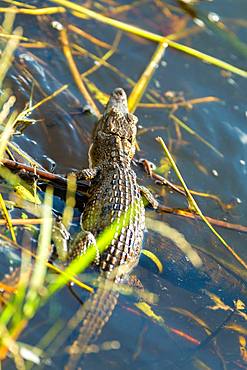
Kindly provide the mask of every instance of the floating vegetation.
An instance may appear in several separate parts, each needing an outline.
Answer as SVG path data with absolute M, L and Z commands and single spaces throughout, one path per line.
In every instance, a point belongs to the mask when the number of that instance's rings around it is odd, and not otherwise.
M 186 89 L 183 82 L 180 87 L 166 86 L 167 64 L 182 81 L 197 68 L 225 83 L 224 88 L 241 84 L 247 76 L 246 67 L 239 62 L 246 56 L 246 45 L 231 28 L 246 27 L 245 19 L 224 19 L 212 10 L 208 13 L 200 7 L 199 1 L 136 1 L 126 4 L 120 1 L 79 2 L 64 0 L 52 0 L 43 2 L 4 0 L 0 2 L 1 25 L 0 30 L 0 175 L 1 179 L 0 190 L 0 252 L 1 256 L 0 281 L 0 359 L 4 366 L 30 370 L 33 366 L 77 367 L 70 357 L 73 352 L 78 361 L 86 354 L 96 358 L 94 364 L 112 368 L 106 353 L 114 350 L 120 363 L 122 348 L 126 345 L 125 330 L 133 337 L 133 357 L 127 361 L 138 361 L 143 352 L 147 358 L 156 344 L 161 368 L 176 366 L 202 368 L 245 368 L 247 360 L 246 329 L 246 295 L 247 271 L 246 254 L 241 244 L 247 228 L 238 212 L 242 200 L 236 194 L 230 198 L 215 188 L 209 173 L 219 174 L 223 162 L 230 160 L 227 151 L 206 125 L 197 124 L 197 114 L 213 119 L 214 113 L 221 124 L 218 109 L 227 107 L 226 97 L 208 89 Z M 69 263 L 59 260 L 51 238 L 55 220 L 60 219 L 74 237 L 90 187 L 90 182 L 76 181 L 74 174 L 64 175 L 84 166 L 93 125 L 109 98 L 109 93 L 115 85 L 124 87 L 128 92 L 129 111 L 139 115 L 137 154 L 134 162 L 141 182 L 147 182 L 160 203 L 156 212 L 146 217 L 147 236 L 140 263 L 144 269 L 135 268 L 142 279 L 132 275 L 128 286 L 114 286 L 104 282 L 105 288 L 120 296 L 113 335 L 117 338 L 107 337 L 107 341 L 89 344 L 80 352 L 70 340 L 81 324 L 83 311 L 100 284 L 91 272 L 93 263 L 98 253 L 103 254 L 119 231 L 114 221 L 97 239 L 97 248 L 91 245 L 83 256 Z M 207 54 L 205 45 L 197 49 L 199 35 L 205 34 L 208 29 L 220 46 L 224 41 L 234 57 L 218 58 L 217 51 Z M 129 224 L 133 211 L 132 207 L 117 220 L 123 227 Z M 137 317 L 145 324 L 137 333 L 128 321 Z M 151 150 L 150 156 L 156 165 L 140 157 L 148 155 L 145 148 L 147 139 Z M 180 164 L 184 156 L 193 168 L 190 172 Z M 158 130 L 158 142 L 164 150 L 163 157 L 152 134 Z M 187 178 L 187 173 L 195 173 L 201 180 L 197 182 Z M 245 134 L 238 128 L 239 142 L 246 144 Z M 237 113 L 241 108 L 241 101 L 231 109 Z M 244 169 L 245 159 L 236 157 Z M 232 235 L 241 235 L 238 245 Z M 200 87 L 208 82 L 201 76 Z M 147 368 L 153 368 L 151 356 Z M 192 63 L 192 69 L 186 69 L 188 63 Z M 157 336 L 152 334 L 153 327 Z

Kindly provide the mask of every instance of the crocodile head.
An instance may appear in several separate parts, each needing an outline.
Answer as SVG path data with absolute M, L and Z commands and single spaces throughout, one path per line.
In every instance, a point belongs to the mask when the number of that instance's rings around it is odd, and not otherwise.
M 127 96 L 125 92 L 122 88 L 117 88 L 115 89 L 114 89 L 110 96 L 109 100 L 105 108 L 103 115 L 106 115 L 110 113 L 112 109 L 114 109 L 119 112 L 125 115 L 129 113 L 128 107 Z
M 135 142 L 136 136 L 136 125 L 138 121 L 137 117 L 129 112 L 128 107 L 127 97 L 125 91 L 121 88 L 116 88 L 112 93 L 107 104 L 102 117 L 100 126 L 101 130 L 107 134 L 115 135 L 123 139 L 126 139 L 131 142 Z
M 128 159 L 132 159 L 135 152 L 137 124 L 138 120 L 136 116 L 130 113 L 129 114 L 126 92 L 121 88 L 116 88 L 111 94 L 102 116 L 97 125 L 94 133 L 93 142 L 89 152 L 90 161 L 94 166 L 105 160 L 111 160 L 111 153 L 124 153 L 124 156 Z

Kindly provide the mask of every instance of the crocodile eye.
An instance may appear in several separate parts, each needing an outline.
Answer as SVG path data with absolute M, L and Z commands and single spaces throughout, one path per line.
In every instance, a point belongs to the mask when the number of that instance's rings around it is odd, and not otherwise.
M 112 107 L 110 111 L 109 113 L 108 111 L 108 116 L 112 116 L 110 115 L 115 114 L 119 111 L 118 110 L 116 107 Z
M 132 122 L 136 125 L 138 121 L 137 115 L 136 117 L 134 114 L 130 113 L 127 114 L 127 119 L 129 123 Z

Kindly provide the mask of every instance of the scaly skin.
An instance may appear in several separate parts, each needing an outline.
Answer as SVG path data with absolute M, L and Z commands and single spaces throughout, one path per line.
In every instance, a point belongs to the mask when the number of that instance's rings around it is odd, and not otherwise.
M 157 203 L 146 189 L 137 184 L 135 172 L 131 169 L 131 161 L 135 153 L 137 117 L 128 112 L 127 98 L 123 89 L 118 88 L 113 91 L 103 114 L 96 127 L 89 153 L 90 168 L 76 173 L 77 179 L 92 180 L 88 200 L 81 218 L 82 231 L 78 234 L 70 246 L 67 259 L 71 260 L 84 253 L 89 245 L 94 244 L 97 249 L 96 239 L 103 230 L 114 223 L 116 227 L 116 232 L 108 248 L 99 259 L 100 276 L 98 280 L 98 289 L 89 299 L 83 307 L 79 321 L 83 321 L 79 336 L 71 348 L 69 361 L 66 368 L 70 369 L 75 368 L 80 356 L 85 350 L 88 344 L 97 337 L 110 317 L 118 299 L 117 285 L 127 279 L 128 275 L 139 260 L 145 224 L 145 214 L 142 194 L 157 208 Z M 122 220 L 128 213 L 128 222 Z M 65 256 L 64 251 L 58 251 L 61 256 Z
M 82 231 L 77 237 L 70 249 L 69 258 L 73 259 L 77 256 L 85 252 L 85 245 L 92 244 L 102 231 L 114 223 L 117 224 L 116 236 L 113 239 L 107 250 L 100 259 L 100 269 L 107 277 L 114 270 L 117 279 L 116 268 L 123 264 L 130 264 L 131 268 L 138 262 L 143 236 L 143 231 L 145 226 L 144 207 L 142 200 L 141 193 L 144 190 L 137 184 L 135 172 L 131 168 L 131 160 L 135 154 L 136 134 L 136 128 L 137 118 L 128 112 L 127 102 L 127 98 L 123 89 L 116 89 L 113 92 L 102 116 L 97 125 L 89 152 L 90 169 L 87 169 L 77 172 L 77 179 L 90 179 L 92 182 L 89 193 L 89 198 L 81 218 L 81 223 Z M 120 226 L 120 218 L 127 214 L 128 210 L 130 211 L 130 220 L 128 225 Z

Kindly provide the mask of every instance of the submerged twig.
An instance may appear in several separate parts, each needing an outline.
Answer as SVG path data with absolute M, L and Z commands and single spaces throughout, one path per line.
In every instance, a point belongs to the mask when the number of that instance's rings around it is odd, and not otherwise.
M 193 212 L 187 209 L 181 209 L 168 207 L 163 205 L 159 205 L 157 211 L 161 213 L 171 214 L 183 217 L 197 220 L 202 221 L 201 217 Z M 233 230 L 240 232 L 247 233 L 247 226 L 246 226 L 239 224 L 235 224 L 213 218 L 209 216 L 205 216 L 205 217 L 210 224 L 223 228 Z
M 28 172 L 29 173 L 35 174 L 41 178 L 42 179 L 48 181 L 52 181 L 60 185 L 65 185 L 66 187 L 67 182 L 66 178 L 62 176 L 54 174 L 50 172 L 38 169 L 35 167 L 29 166 L 25 164 L 13 161 L 8 159 L 2 158 L 1 163 L 7 167 L 12 170 L 19 170 L 19 171 L 23 170 Z
M 54 185 L 66 187 L 67 185 L 67 178 L 61 175 L 54 174 L 50 172 L 43 170 L 21 163 L 7 159 L 3 158 L 1 161 L 2 164 L 8 168 L 12 170 L 22 171 L 26 171 L 28 173 L 37 175 L 41 179 L 45 181 L 51 181 Z M 88 184 L 84 182 L 80 181 L 77 187 L 78 191 L 83 192 L 87 192 L 88 188 Z
M 8 168 L 12 170 L 24 170 L 32 174 L 36 173 L 42 180 L 49 181 L 60 186 L 67 187 L 67 179 L 63 176 L 51 173 L 51 172 L 40 170 L 34 167 L 7 159 L 2 159 L 2 163 Z M 168 207 L 163 205 L 159 205 L 158 212 L 172 214 L 188 218 L 201 220 L 199 216 L 187 209 L 179 209 Z M 236 224 L 231 223 L 213 218 L 209 216 L 205 216 L 209 222 L 216 226 L 224 228 L 242 232 L 247 233 L 247 226 Z M 152 173 L 152 177 L 163 183 L 166 182 L 165 184 L 181 194 L 185 196 L 185 192 L 159 175 Z M 87 192 L 89 185 L 79 182 L 77 185 L 77 190 L 83 192 Z M 20 221 L 16 220 L 12 220 L 13 225 L 27 224 L 26 223 L 27 220 Z M 38 220 L 34 220 L 33 224 L 38 224 L 42 222 Z M 0 221 L 0 225 L 5 222 Z M 192 193 L 194 191 L 189 191 Z
M 241 265 L 246 269 L 247 269 L 247 264 L 232 248 L 224 239 L 213 227 L 207 219 L 203 214 L 200 209 L 190 192 L 186 184 L 175 163 L 166 145 L 161 137 L 158 137 L 156 140 L 160 143 L 166 154 L 169 159 L 170 162 L 183 187 L 187 197 L 189 207 L 191 211 L 196 213 L 205 223 L 208 227 L 213 233 L 221 242 L 224 246 Z
M 184 191 L 182 186 L 171 182 L 169 180 L 153 171 L 153 170 L 149 161 L 145 159 L 141 159 L 143 160 L 136 161 L 136 163 L 143 165 L 144 168 L 148 175 L 158 183 L 158 184 L 166 186 L 172 190 L 186 197 L 186 193 Z M 214 201 L 223 209 L 227 209 L 232 208 L 232 204 L 231 203 L 225 204 L 218 196 L 214 194 L 206 193 L 200 191 L 189 189 L 191 194 L 206 198 L 208 198 Z

